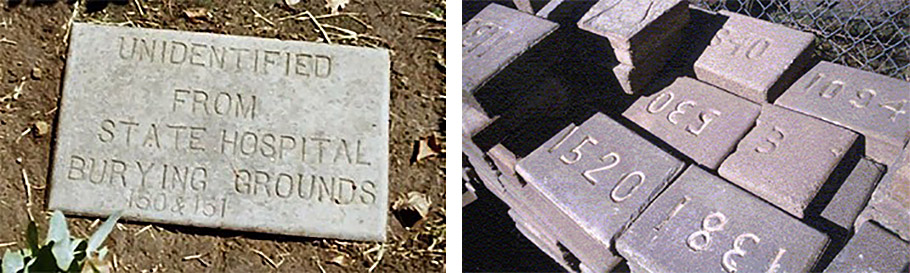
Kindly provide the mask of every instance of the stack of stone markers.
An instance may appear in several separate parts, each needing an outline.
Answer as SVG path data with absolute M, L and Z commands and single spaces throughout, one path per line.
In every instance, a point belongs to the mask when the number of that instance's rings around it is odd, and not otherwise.
M 724 23 L 693 65 L 696 78 L 679 77 L 658 92 L 639 99 L 627 109 L 621 109 L 621 117 L 657 138 L 656 142 L 607 115 L 597 114 L 581 123 L 568 126 L 527 155 L 517 156 L 501 143 L 483 152 L 469 140 L 490 121 L 476 103 L 465 106 L 465 151 L 485 186 L 511 207 L 509 214 L 523 234 L 569 272 L 607 272 L 624 260 L 634 272 L 796 272 L 823 271 L 903 272 L 910 268 L 910 104 L 910 83 L 827 62 L 810 66 L 813 35 L 735 13 L 708 14 Z M 649 28 L 672 32 L 680 29 L 653 22 L 672 22 L 670 14 L 681 1 L 656 0 L 629 6 L 615 1 L 600 1 L 578 21 L 578 27 L 610 38 L 621 67 L 638 59 L 635 52 L 648 52 L 648 47 L 673 51 L 659 38 L 642 39 L 633 37 L 658 37 Z M 641 78 L 623 78 L 617 73 L 624 90 L 632 94 L 649 83 Z M 618 12 L 640 15 L 641 20 L 597 19 Z M 633 50 L 621 51 L 620 42 L 606 33 L 621 33 Z M 684 23 L 692 11 L 683 4 Z M 666 150 L 676 150 L 682 159 Z
M 686 0 L 654 1 L 647 0 L 625 1 L 611 0 L 613 1 L 598 1 L 578 22 L 578 28 L 605 37 L 609 40 L 619 64 L 613 67 L 613 71 L 623 90 L 630 94 L 640 92 L 661 68 L 672 54 L 680 39 L 681 30 L 689 20 L 689 14 Z

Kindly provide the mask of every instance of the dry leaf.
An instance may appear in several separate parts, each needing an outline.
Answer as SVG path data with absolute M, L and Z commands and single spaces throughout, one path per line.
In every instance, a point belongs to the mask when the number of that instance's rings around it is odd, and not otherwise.
M 327 3 L 325 7 L 329 9 L 330 13 L 334 14 L 336 13 L 345 7 L 349 2 L 349 0 L 326 0 Z
M 37 67 L 34 67 L 31 74 L 32 78 L 36 80 L 40 80 L 42 78 L 42 74 L 43 74 L 41 69 Z
M 428 139 L 427 144 L 433 151 L 438 153 L 440 154 L 444 154 L 445 152 L 445 139 L 441 137 L 437 137 L 435 133 L 434 134 L 429 136 Z
M 113 268 L 110 259 L 99 260 L 95 257 L 90 257 L 85 259 L 82 269 L 81 273 L 111 273 Z
M 432 156 L 440 155 L 445 153 L 445 140 L 438 137 L 434 134 L 416 141 L 416 154 L 414 158 L 413 162 L 416 162 Z
M 194 9 L 190 9 L 184 10 L 184 15 L 185 13 L 186 17 L 194 21 L 199 20 L 206 20 L 209 16 L 208 10 L 204 8 L 192 8 Z
M 343 255 L 339 255 L 332 259 L 327 262 L 331 263 L 344 267 L 346 267 L 350 265 L 351 259 L 347 257 L 348 256 L 341 254 Z
M 415 211 L 419 213 L 421 217 L 426 217 L 429 211 L 431 204 L 429 197 L 422 193 L 418 192 L 414 192 L 412 191 L 407 194 L 408 199 L 407 204 L 407 209 Z
M 417 151 L 416 156 L 414 162 L 419 161 L 424 159 L 428 157 L 437 155 L 438 153 L 434 151 L 433 150 L 429 145 L 429 144 L 428 140 L 424 139 L 422 139 L 417 141 Z
M 38 121 L 34 124 L 36 136 L 43 136 L 49 133 L 50 129 L 50 125 L 46 122 L 42 121 Z

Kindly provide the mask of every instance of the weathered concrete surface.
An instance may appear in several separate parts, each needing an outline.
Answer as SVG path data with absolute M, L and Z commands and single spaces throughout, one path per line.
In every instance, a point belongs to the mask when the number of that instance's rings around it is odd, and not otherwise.
M 625 64 L 638 65 L 651 61 L 664 62 L 664 60 L 653 57 L 660 56 L 665 51 L 669 51 L 671 54 L 664 54 L 668 56 L 672 54 L 680 43 L 678 36 L 683 32 L 682 30 L 689 22 L 690 19 L 688 11 L 667 19 L 668 21 L 660 25 L 666 28 L 657 33 L 649 34 L 653 36 L 639 46 L 634 48 L 630 48 L 614 47 L 614 54 L 618 61 Z
M 718 171 L 721 176 L 751 192 L 797 217 L 802 219 L 804 211 L 839 163 L 855 142 L 857 135 L 851 131 L 799 113 L 766 103 L 763 107 L 754 127 L 737 146 L 736 150 L 723 162 Z
M 619 63 L 613 67 L 613 71 L 622 89 L 629 94 L 640 93 L 650 82 L 653 77 L 663 66 L 679 45 L 681 30 L 689 21 L 688 8 L 685 1 L 675 0 L 637 0 L 633 1 L 601 0 L 594 4 L 577 23 L 579 28 L 607 38 L 613 48 L 614 55 Z
M 612 69 L 622 90 L 628 94 L 632 94 L 643 93 L 652 81 L 664 67 L 668 58 L 674 54 L 674 47 L 681 39 L 682 31 L 670 34 L 665 40 L 665 47 L 661 48 L 664 50 L 657 51 L 647 57 L 647 60 L 638 62 L 636 64 L 620 63 Z
M 681 77 L 661 91 L 650 96 L 638 99 L 623 115 L 699 163 L 711 169 L 716 169 L 727 155 L 731 153 L 738 142 L 752 127 L 762 108 L 758 105 L 736 96 L 715 87 L 688 77 Z
M 678 0 L 634 0 L 630 1 L 610 0 L 600 0 L 590 8 L 588 12 L 584 14 L 577 24 L 579 28 L 605 37 L 609 39 L 613 48 L 623 49 L 633 52 L 650 52 L 652 47 L 657 46 L 655 42 L 663 39 L 667 34 L 676 32 L 684 26 L 688 20 L 688 7 L 686 1 Z M 633 64 L 631 61 L 626 64 Z
M 839 226 L 852 231 L 853 224 L 869 200 L 875 188 L 885 171 L 885 167 L 868 159 L 862 158 L 859 161 L 830 201 L 821 213 L 822 217 L 831 221 Z
M 610 253 L 612 241 L 629 222 L 684 168 L 685 164 L 606 116 L 598 113 L 579 126 L 570 126 L 542 145 L 528 156 L 520 160 L 515 171 L 531 186 L 535 187 L 542 200 L 528 202 L 536 204 L 553 204 L 547 206 L 550 212 L 541 212 L 548 217 L 567 217 L 574 225 L 567 227 L 557 227 L 560 234 L 582 234 L 583 238 L 561 240 L 582 262 L 598 272 L 605 270 L 588 260 L 605 260 L 604 256 L 592 255 L 601 252 Z M 607 265 L 606 271 L 615 266 L 619 259 L 614 259 L 614 263 Z
M 867 156 L 881 163 L 888 164 L 896 160 L 898 154 L 910 139 L 910 117 L 907 113 L 910 109 L 910 82 L 896 79 L 878 74 L 827 62 L 820 62 L 801 77 L 777 100 L 775 104 L 813 116 L 855 131 L 865 136 L 866 140 L 865 152 Z
M 525 215 L 546 227 L 541 230 L 550 230 L 551 239 L 559 245 L 558 251 L 572 271 L 579 271 L 587 268 L 594 272 L 604 272 L 609 271 L 617 265 L 623 259 L 608 248 L 604 247 L 600 241 L 592 239 L 576 220 L 560 210 L 561 204 L 554 203 L 551 199 L 547 198 L 541 190 L 533 184 L 529 183 L 522 185 L 518 184 L 518 178 L 513 178 L 504 175 L 500 177 L 505 185 L 520 185 L 517 189 L 511 190 L 516 196 L 515 200 L 518 205 L 512 206 Z
M 490 4 L 463 26 L 462 54 L 463 80 L 463 92 L 473 92 L 524 52 L 558 28 L 557 24 L 538 17 L 496 4 Z
M 891 165 L 874 192 L 867 206 L 857 220 L 856 226 L 858 227 L 868 220 L 874 220 L 886 228 L 896 233 L 904 240 L 910 242 L 910 146 L 903 150 L 898 160 Z
M 893 234 L 874 223 L 870 223 L 863 225 L 825 270 L 825 272 L 905 272 L 910 266 L 910 244 L 902 241 Z
M 49 208 L 73 214 L 103 216 L 122 209 L 125 218 L 133 220 L 291 235 L 379 241 L 385 240 L 388 209 L 389 54 L 384 50 L 213 34 L 101 26 L 78 23 L 73 26 L 63 86 L 50 187 Z
M 720 30 L 715 35 L 711 43 L 694 64 L 695 73 L 698 79 L 719 87 L 757 103 L 769 102 L 769 98 L 774 98 L 798 77 L 811 58 L 814 39 L 812 34 L 791 29 L 784 26 L 726 11 L 718 12 L 729 17 Z
M 640 268 L 648 272 L 809 272 L 827 245 L 828 239 L 824 234 L 812 228 L 743 190 L 695 166 L 691 166 L 664 191 L 617 240 L 616 247 L 620 254 L 628 260 L 631 268 Z

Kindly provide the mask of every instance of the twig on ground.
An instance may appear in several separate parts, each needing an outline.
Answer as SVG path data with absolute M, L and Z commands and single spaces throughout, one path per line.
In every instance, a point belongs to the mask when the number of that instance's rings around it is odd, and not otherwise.
M 251 7 L 250 9 L 251 9 L 255 16 L 256 17 L 261 19 L 273 27 L 277 26 L 275 24 L 275 23 L 265 17 L 261 15 L 258 11 Z
M 384 255 L 385 251 L 385 244 L 380 244 L 373 248 L 372 249 L 365 252 L 363 253 L 365 254 L 372 253 L 370 252 L 378 251 L 377 258 L 373 263 L 368 270 L 368 272 L 373 272 L 379 264 L 381 261 Z
M 73 11 L 70 17 L 67 22 L 63 27 L 65 31 L 63 38 L 63 48 L 66 48 L 68 45 L 69 37 L 71 33 L 71 27 L 78 16 L 80 12 L 81 4 L 82 1 L 77 0 L 73 6 Z
M 145 17 L 146 15 L 142 6 L 140 2 L 140 0 L 134 0 L 134 2 L 139 12 L 142 17 Z
M 207 253 L 205 254 L 197 254 L 183 257 L 183 261 L 194 260 L 195 260 L 199 261 L 202 265 L 206 267 L 210 267 L 212 265 L 201 258 L 206 255 L 207 255 Z
M 308 11 L 303 12 L 308 16 L 317 27 L 323 35 L 323 36 L 327 43 L 331 44 L 332 42 L 327 33 L 320 22 L 315 18 L 313 14 Z
M 16 138 L 15 143 L 17 143 L 18 144 L 22 137 L 23 137 L 29 133 L 31 132 L 31 127 L 30 127 L 21 132 L 20 135 Z
M 439 42 L 445 42 L 445 39 L 443 38 L 427 35 L 416 35 L 417 40 L 418 39 L 421 39 Z
M 313 256 L 315 263 L 319 269 L 320 269 L 321 273 L 326 273 L 326 271 L 321 264 L 322 264 L 321 258 L 320 260 L 318 256 Z
M 251 249 L 251 251 L 252 251 L 260 256 L 267 261 L 270 265 L 276 269 L 278 269 L 278 266 L 281 264 L 276 264 L 269 256 L 264 253 L 260 251 L 255 249 Z
M 152 228 L 152 225 L 148 225 L 144 227 L 141 229 L 132 235 L 137 236 L 146 231 Z
M 402 11 L 399 13 L 403 16 L 407 17 L 418 18 L 433 22 L 440 23 L 445 23 L 445 20 L 441 18 L 434 16 L 421 14 L 417 14 L 406 11 Z
M 27 207 L 31 207 L 32 203 L 31 198 L 32 194 L 31 190 L 31 186 L 29 180 L 28 175 L 24 167 L 21 171 L 23 179 L 23 182 L 25 186 L 26 191 L 27 201 L 26 205 Z

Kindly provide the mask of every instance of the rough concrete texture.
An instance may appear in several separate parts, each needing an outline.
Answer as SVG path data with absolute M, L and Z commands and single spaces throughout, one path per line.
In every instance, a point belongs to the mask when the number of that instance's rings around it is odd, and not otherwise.
M 723 162 L 718 171 L 721 176 L 751 192 L 797 217 L 802 219 L 805 209 L 857 139 L 857 135 L 851 131 L 796 112 L 772 105 L 765 104 L 755 126 L 737 146 L 736 150 Z
M 910 82 L 892 78 L 882 75 L 828 62 L 820 62 L 801 77 L 777 100 L 775 104 L 810 115 L 855 131 L 865 136 L 865 151 L 867 156 L 881 163 L 888 164 L 896 160 L 899 153 L 910 139 L 910 117 L 907 113 L 910 109 Z
M 488 6 L 465 24 L 462 26 L 463 36 L 462 46 L 463 92 L 473 92 L 504 68 L 516 58 L 558 28 L 557 24 L 538 17 L 493 3 Z
M 778 95 L 799 75 L 810 60 L 815 37 L 810 33 L 799 31 L 758 19 L 730 12 L 722 11 L 719 13 L 728 17 L 722 28 L 715 35 L 710 44 L 694 64 L 695 73 L 698 79 L 719 87 L 757 103 L 767 102 Z
M 621 255 L 630 261 L 630 268 L 639 268 L 649 272 L 764 272 L 770 271 L 775 272 L 808 272 L 814 265 L 828 243 L 827 236 L 763 201 L 751 194 L 696 166 L 691 166 L 663 192 L 617 240 L 616 246 Z
M 905 272 L 910 266 L 910 244 L 899 239 L 892 233 L 874 223 L 869 223 L 862 226 L 859 230 L 829 265 L 824 272 Z
M 570 126 L 552 138 L 518 163 L 516 170 L 529 185 L 535 187 L 544 201 L 536 203 L 550 203 L 550 212 L 544 215 L 564 215 L 576 224 L 572 227 L 557 229 L 563 234 L 579 233 L 585 236 L 582 241 L 593 245 L 579 248 L 571 247 L 568 239 L 564 244 L 587 265 L 592 265 L 585 256 L 590 255 L 596 251 L 610 250 L 612 241 L 629 222 L 685 167 L 685 163 L 675 158 L 603 114 L 596 114 L 580 126 Z M 604 259 L 595 255 L 595 261 Z M 592 268 L 599 272 L 604 268 Z M 613 268 L 614 264 L 604 269 Z
M 654 47 L 653 42 L 669 32 L 675 32 L 682 28 L 688 20 L 688 6 L 686 1 L 678 0 L 634 0 L 630 1 L 610 0 L 600 0 L 589 9 L 577 23 L 579 28 L 608 38 L 613 48 L 627 49 L 633 51 L 648 51 L 647 47 Z
M 885 171 L 884 166 L 864 158 L 859 160 L 844 182 L 821 213 L 822 217 L 831 221 L 841 227 L 847 230 L 852 230 L 854 222 L 865 207 L 876 186 L 882 177 Z
M 903 151 L 898 160 L 891 165 L 874 192 L 867 206 L 861 215 L 858 217 L 856 226 L 859 226 L 868 220 L 874 220 L 886 228 L 894 232 L 904 240 L 910 242 L 910 147 L 906 147 Z
M 760 106 L 715 87 L 688 77 L 681 77 L 658 93 L 638 99 L 623 115 L 699 163 L 711 169 L 716 169 L 727 155 L 731 153 L 738 142 L 752 127 L 761 110 Z
M 73 26 L 65 71 L 48 208 L 78 215 L 105 216 L 120 210 L 126 219 L 289 235 L 385 241 L 388 206 L 389 52 L 385 50 L 214 34 L 102 26 L 78 23 Z

